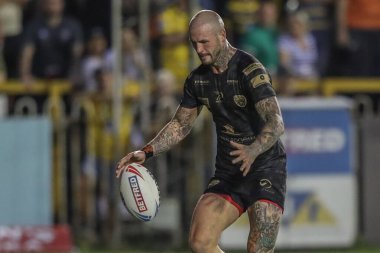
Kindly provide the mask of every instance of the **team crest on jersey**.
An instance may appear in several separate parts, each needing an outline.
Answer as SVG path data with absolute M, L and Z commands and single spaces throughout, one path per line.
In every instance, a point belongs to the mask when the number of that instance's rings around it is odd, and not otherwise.
M 247 76 L 251 73 L 257 69 L 264 69 L 264 66 L 260 63 L 253 63 L 249 65 L 243 70 L 243 73 Z
M 245 96 L 241 95 L 234 95 L 233 98 L 236 105 L 240 107 L 246 107 L 247 103 L 247 100 Z
M 270 78 L 268 74 L 261 74 L 256 76 L 250 80 L 251 83 L 253 88 L 255 88 L 261 85 L 266 83 L 270 83 Z
M 208 184 L 208 188 L 210 188 L 220 183 L 220 180 L 216 179 L 214 179 Z

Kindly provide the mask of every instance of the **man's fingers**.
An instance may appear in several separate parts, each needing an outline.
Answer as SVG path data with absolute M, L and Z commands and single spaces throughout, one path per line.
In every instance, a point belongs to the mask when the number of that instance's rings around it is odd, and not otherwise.
M 232 161 L 233 164 L 236 164 L 244 160 L 243 159 L 243 158 L 239 156 L 240 157 L 238 157 L 233 160 Z
M 134 153 L 129 153 L 129 154 L 122 158 L 119 163 L 118 165 L 118 169 L 119 168 L 125 167 L 128 163 L 129 164 L 131 160 L 134 155 Z
M 124 162 L 121 160 L 117 165 L 117 170 L 121 169 L 124 165 Z
M 250 170 L 251 166 L 251 163 L 247 160 L 248 161 L 243 161 L 242 166 L 241 164 L 240 170 L 243 174 L 243 176 L 246 176 Z
M 122 169 L 120 168 L 124 167 L 125 164 L 127 159 L 127 155 L 126 157 L 123 157 L 120 161 L 117 166 L 117 169 Z
M 140 151 L 136 151 L 128 154 L 120 160 L 121 161 L 117 164 L 116 171 L 116 177 L 119 178 L 126 169 L 128 165 L 135 162 L 141 164 L 145 161 L 145 156 L 144 152 Z
M 245 168 L 243 172 L 243 176 L 246 176 L 250 170 L 250 166 L 249 166 Z
M 119 167 L 116 171 L 116 177 L 119 178 L 122 173 L 124 170 L 125 169 L 121 168 L 119 170 Z
M 131 159 L 133 155 L 134 154 L 129 154 L 127 155 L 121 159 L 119 163 L 118 162 L 116 172 L 116 176 L 118 179 L 123 172 L 127 166 Z
M 244 147 L 244 145 L 231 141 L 230 140 L 230 144 L 234 147 L 238 149 L 240 149 Z
M 230 154 L 232 156 L 237 156 L 241 154 L 241 151 L 239 150 L 233 150 L 235 151 L 231 151 Z

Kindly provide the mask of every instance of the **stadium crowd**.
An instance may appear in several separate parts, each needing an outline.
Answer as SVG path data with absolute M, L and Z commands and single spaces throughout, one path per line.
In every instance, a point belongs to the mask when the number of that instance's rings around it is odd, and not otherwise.
M 378 18 L 380 11 L 380 1 L 360 0 L 340 1 L 328 0 L 222 0 L 195 0 L 198 9 L 212 9 L 220 13 L 225 20 L 231 43 L 253 54 L 268 68 L 274 78 L 279 78 L 281 84 L 286 83 L 290 78 L 315 79 L 327 76 L 354 76 L 369 77 L 380 76 L 380 22 Z M 111 85 L 109 74 L 113 64 L 113 53 L 111 47 L 111 1 L 91 0 L 0 0 L 0 25 L 2 52 L 0 62 L 1 80 L 18 79 L 25 85 L 33 84 L 33 79 L 69 79 L 76 90 L 92 92 L 98 89 L 106 89 Z M 184 80 L 189 70 L 198 63 L 191 59 L 191 49 L 188 41 L 187 28 L 191 12 L 189 0 L 149 0 L 149 44 L 150 52 L 143 50 L 139 44 L 138 0 L 123 0 L 123 72 L 126 80 L 139 83 L 148 72 L 151 81 L 156 71 L 163 69 L 170 71 L 175 77 L 175 89 L 180 92 Z M 279 84 L 279 92 L 289 93 L 290 90 Z

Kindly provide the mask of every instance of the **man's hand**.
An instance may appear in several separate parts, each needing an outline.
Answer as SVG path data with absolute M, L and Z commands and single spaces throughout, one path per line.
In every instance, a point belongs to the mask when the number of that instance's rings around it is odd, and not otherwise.
M 128 154 L 120 160 L 120 161 L 117 166 L 116 173 L 116 177 L 119 178 L 122 174 L 128 165 L 132 163 L 136 163 L 141 164 L 145 162 L 146 156 L 144 152 L 139 150 L 140 151 L 135 151 Z
M 256 156 L 253 151 L 251 146 L 249 146 L 230 141 L 230 144 L 237 149 L 231 152 L 230 153 L 231 156 L 236 156 L 236 158 L 231 163 L 236 164 L 240 162 L 242 163 L 240 169 L 243 173 L 243 176 L 246 176 L 250 170 L 251 166 L 255 160 Z

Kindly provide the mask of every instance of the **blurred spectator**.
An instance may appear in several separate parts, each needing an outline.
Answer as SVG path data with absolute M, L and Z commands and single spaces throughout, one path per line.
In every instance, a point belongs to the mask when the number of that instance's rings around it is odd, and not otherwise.
M 189 22 L 188 5 L 188 0 L 175 0 L 165 8 L 159 17 L 160 29 L 161 27 L 160 33 L 161 37 L 160 44 L 161 67 L 170 70 L 175 76 L 178 84 L 177 89 L 178 91 L 182 90 L 182 85 L 184 82 L 190 68 L 189 64 L 190 58 L 190 50 L 188 40 L 188 26 Z
M 82 79 L 83 89 L 88 92 L 93 92 L 99 89 L 100 87 L 98 82 L 105 65 L 105 56 L 107 44 L 106 38 L 103 32 L 100 28 L 92 29 L 87 45 L 86 55 L 83 60 L 82 65 Z
M 156 84 L 152 101 L 153 102 L 152 109 L 152 135 L 155 136 L 159 130 L 163 127 L 176 111 L 178 105 L 179 99 L 177 96 L 176 87 L 177 86 L 175 77 L 171 71 L 163 69 L 157 71 L 155 80 Z
M 278 12 L 277 5 L 272 1 L 263 1 L 260 6 L 257 13 L 257 23 L 249 27 L 246 34 L 242 37 L 241 44 L 241 48 L 246 51 L 252 54 L 261 61 L 268 70 L 272 75 L 276 74 L 278 66 L 279 59 L 278 54 L 278 29 L 277 24 Z
M 7 76 L 6 70 L 6 66 L 3 55 L 4 47 L 4 38 L 3 36 L 1 22 L 0 24 L 0 83 L 4 82 L 6 80 Z
M 162 10 L 165 5 L 162 2 L 165 0 L 154 0 L 150 2 L 149 15 L 150 13 L 149 22 L 149 34 L 150 52 L 152 64 L 152 69 L 156 70 L 160 69 L 161 65 L 160 58 L 160 42 L 161 28 L 159 23 L 160 17 L 161 12 L 162 14 Z
M 308 14 L 309 20 L 309 30 L 313 35 L 316 41 L 317 48 L 318 54 L 318 62 L 317 66 L 318 70 L 320 76 L 325 76 L 327 73 L 329 62 L 331 56 L 332 48 L 334 41 L 333 35 L 334 21 L 334 10 L 335 0 L 299 0 L 299 5 L 298 10 L 303 11 Z
M 139 87 L 142 82 L 148 78 L 151 73 L 151 67 L 149 59 L 147 53 L 139 46 L 138 39 L 136 32 L 132 29 L 128 27 L 124 27 L 122 35 L 122 69 L 125 80 L 127 84 L 129 95 L 137 95 L 134 93 L 138 92 Z M 110 75 L 113 68 L 114 55 L 114 51 L 110 50 L 106 55 L 105 62 L 106 69 Z
M 281 80 L 279 87 L 280 93 L 290 95 L 293 93 L 291 83 L 293 78 L 294 79 L 315 80 L 318 76 L 318 72 L 316 67 L 317 59 L 317 52 L 316 43 L 314 38 L 308 29 L 308 24 L 307 15 L 302 12 L 289 13 L 287 20 L 287 31 L 279 36 L 279 41 L 280 63 L 279 76 Z
M 27 0 L 0 0 L 0 21 L 2 28 L 2 32 L 4 37 L 3 54 L 4 59 L 6 67 L 7 77 L 10 78 L 18 78 L 19 60 L 19 55 L 21 39 L 22 27 L 22 17 L 23 7 Z
M 338 74 L 352 76 L 380 76 L 380 0 L 338 0 L 337 13 L 337 42 L 340 48 L 345 54 L 337 64 L 339 64 L 335 74 Z
M 227 33 L 230 37 L 229 40 L 232 44 L 236 44 L 241 40 L 241 36 L 247 32 L 248 27 L 254 24 L 256 20 L 256 13 L 259 8 L 260 4 L 260 0 L 227 0 L 226 9 L 226 15 L 225 22 Z
M 33 83 L 33 77 L 42 78 L 70 78 L 74 79 L 76 72 L 74 72 L 79 70 L 80 58 L 82 54 L 82 31 L 80 26 L 76 20 L 67 17 L 63 15 L 64 9 L 64 0 L 42 0 L 41 4 L 42 12 L 40 16 L 33 20 L 31 24 L 27 27 L 24 38 L 20 66 L 20 72 L 22 81 L 27 85 Z

